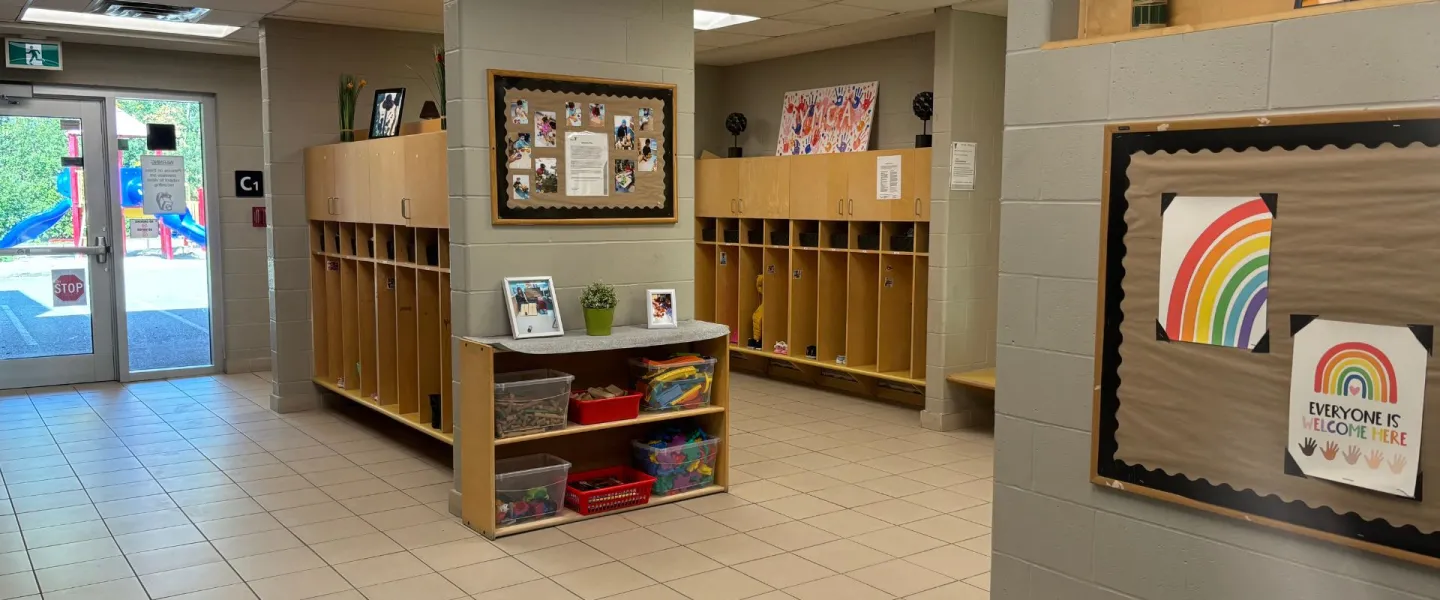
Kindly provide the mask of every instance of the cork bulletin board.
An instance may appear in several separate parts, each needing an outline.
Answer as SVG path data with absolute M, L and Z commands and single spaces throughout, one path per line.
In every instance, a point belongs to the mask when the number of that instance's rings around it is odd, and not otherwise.
M 677 90 L 673 85 L 494 70 L 488 71 L 492 166 L 492 222 L 497 225 L 594 225 L 677 222 L 675 147 Z
M 1440 466 L 1440 362 L 1434 355 L 1434 326 L 1440 323 L 1440 135 L 1440 110 L 1418 109 L 1119 125 L 1107 127 L 1101 237 L 1091 480 L 1100 485 L 1251 521 L 1324 540 L 1440 567 Z M 1413 425 L 1426 439 L 1414 449 L 1411 498 L 1323 478 L 1297 467 L 1316 451 L 1315 444 L 1293 445 L 1292 368 L 1311 352 L 1305 337 L 1328 320 L 1396 330 L 1419 354 L 1408 391 L 1425 412 Z M 1165 257 L 1170 243 L 1189 244 L 1180 224 L 1186 200 L 1204 199 L 1217 213 L 1249 215 L 1254 235 L 1253 271 L 1266 274 L 1264 284 L 1230 286 L 1215 302 L 1214 329 L 1192 326 L 1183 283 L 1186 264 Z M 1327 448 L 1312 456 L 1343 466 L 1337 451 Z M 1239 259 L 1231 273 L 1250 273 Z M 1342 457 L 1361 471 L 1366 461 Z

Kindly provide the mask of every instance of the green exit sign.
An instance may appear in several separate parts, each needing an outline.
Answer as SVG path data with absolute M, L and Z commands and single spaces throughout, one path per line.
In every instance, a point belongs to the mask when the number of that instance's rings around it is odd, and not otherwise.
M 57 41 L 31 40 L 7 38 L 5 42 L 6 51 L 5 58 L 5 66 L 10 68 L 23 69 L 62 70 L 62 52 L 61 43 Z

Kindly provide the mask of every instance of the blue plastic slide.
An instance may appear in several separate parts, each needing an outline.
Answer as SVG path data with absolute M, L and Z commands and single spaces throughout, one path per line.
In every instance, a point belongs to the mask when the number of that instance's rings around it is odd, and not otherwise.
M 159 215 L 158 219 L 166 226 L 195 243 L 203 247 L 206 246 L 206 232 L 204 227 L 200 226 L 188 210 L 182 215 Z
M 64 198 L 48 210 L 20 221 L 0 238 L 0 248 L 11 248 L 30 241 L 36 238 L 52 227 L 58 222 L 71 210 L 72 204 L 70 199 Z

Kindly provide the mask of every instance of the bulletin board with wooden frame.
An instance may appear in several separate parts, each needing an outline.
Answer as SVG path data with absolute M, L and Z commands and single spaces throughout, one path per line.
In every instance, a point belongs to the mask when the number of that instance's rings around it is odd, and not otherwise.
M 599 225 L 678 223 L 676 145 L 678 92 L 676 85 L 500 70 L 487 71 L 490 111 L 492 182 L 492 223 L 499 225 Z M 609 151 L 605 163 L 605 196 L 571 195 L 567 189 L 567 133 L 604 133 Z M 629 144 L 617 134 L 619 117 L 630 117 Z M 525 101 L 527 122 L 521 124 L 515 115 L 517 101 Z M 554 137 L 542 135 L 541 115 L 554 115 L 554 125 L 545 127 Z M 546 186 L 541 185 L 540 165 L 557 177 Z M 528 136 L 530 147 L 528 160 L 515 147 Z M 566 112 L 570 103 L 582 111 L 577 125 Z M 592 104 L 601 106 L 598 120 L 592 120 Z M 652 153 L 644 153 L 646 140 L 651 140 Z
M 1266 525 L 1305 536 L 1440 568 L 1440 477 L 1424 478 L 1424 470 L 1440 468 L 1440 363 L 1432 351 L 1425 370 L 1426 406 L 1416 498 L 1404 498 L 1305 476 L 1289 468 L 1288 437 L 1290 365 L 1293 316 L 1312 316 L 1379 325 L 1440 324 L 1440 236 L 1433 235 L 1440 199 L 1440 109 L 1430 108 L 1109 125 L 1106 131 L 1101 219 L 1091 478 L 1098 485 Z M 1162 207 L 1178 194 L 1197 197 L 1264 196 L 1273 211 L 1273 236 L 1269 250 L 1268 331 L 1253 350 L 1168 340 L 1159 316 Z

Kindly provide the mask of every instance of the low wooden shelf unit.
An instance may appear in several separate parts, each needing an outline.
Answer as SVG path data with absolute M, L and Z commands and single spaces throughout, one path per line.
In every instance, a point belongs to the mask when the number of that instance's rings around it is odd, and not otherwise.
M 587 337 L 583 331 L 569 332 L 565 337 L 516 340 L 505 338 L 464 338 L 460 340 L 461 423 L 467 437 L 459 458 L 462 514 L 465 524 L 491 539 L 722 492 L 728 488 L 728 457 L 729 359 L 725 326 L 688 320 L 675 329 L 650 330 L 633 327 L 617 327 L 609 338 Z M 648 504 L 584 516 L 565 508 L 552 517 L 506 526 L 497 526 L 496 509 L 496 460 L 543 453 L 557 456 L 571 463 L 570 473 L 631 464 L 631 440 L 644 436 L 651 428 L 674 423 L 691 424 L 719 438 L 714 485 L 667 496 L 652 495 Z M 638 418 L 594 425 L 569 424 L 565 429 L 496 440 L 494 375 L 548 367 L 574 376 L 574 389 L 629 382 L 631 357 L 665 358 L 677 352 L 691 352 L 717 358 L 711 386 L 711 405 L 702 408 L 666 413 L 641 413 Z

